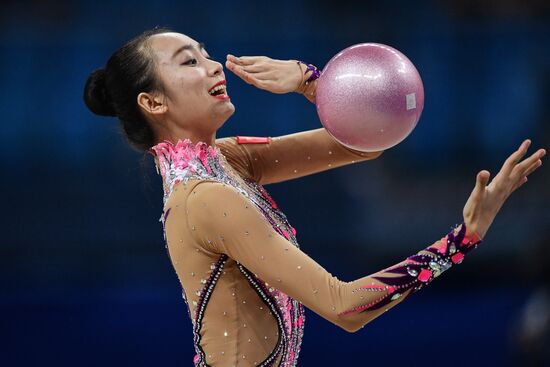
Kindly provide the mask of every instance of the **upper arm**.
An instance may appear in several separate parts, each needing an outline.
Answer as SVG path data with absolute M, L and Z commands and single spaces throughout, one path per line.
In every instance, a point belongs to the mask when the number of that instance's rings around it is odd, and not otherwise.
M 231 140 L 232 145 L 231 154 L 235 156 L 239 156 L 251 178 L 262 185 L 284 181 L 297 178 L 354 163 L 373 159 L 379 156 L 383 152 L 362 152 L 348 148 L 337 141 L 324 128 L 320 128 L 271 138 L 267 144 L 238 144 L 235 139 Z
M 302 303 L 307 307 L 331 322 L 349 331 L 354 331 L 370 317 L 375 316 L 366 314 L 345 316 L 339 315 L 344 310 L 363 304 L 370 296 L 353 292 L 350 283 L 340 281 L 271 226 L 265 218 L 262 212 L 241 193 L 231 186 L 215 182 L 205 182 L 197 185 L 190 194 L 188 200 L 188 219 L 196 242 L 213 252 L 226 254 L 255 274 L 262 280 Z M 379 297 L 381 292 L 377 292 L 370 297 Z M 367 278 L 362 278 L 364 282 L 371 281 Z

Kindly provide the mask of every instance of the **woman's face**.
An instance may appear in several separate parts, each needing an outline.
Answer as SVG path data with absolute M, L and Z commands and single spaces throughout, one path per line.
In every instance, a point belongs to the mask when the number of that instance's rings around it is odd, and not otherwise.
M 177 33 L 163 33 L 151 36 L 150 45 L 157 60 L 157 72 L 164 86 L 166 94 L 164 101 L 167 105 L 166 116 L 168 121 L 177 124 L 176 128 L 206 134 L 215 132 L 234 113 L 235 109 L 229 98 L 223 99 L 217 98 L 209 94 L 209 90 L 217 83 L 225 80 L 222 63 L 209 59 L 209 54 L 198 42 L 183 34 Z

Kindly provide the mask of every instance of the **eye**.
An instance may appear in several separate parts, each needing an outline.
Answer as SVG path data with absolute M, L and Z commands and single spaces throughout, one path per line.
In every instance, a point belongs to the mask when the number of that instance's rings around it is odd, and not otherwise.
M 182 65 L 186 65 L 193 61 L 196 63 L 197 60 L 194 58 L 192 59 L 191 59 L 181 64 Z
M 195 65 L 197 63 L 197 59 L 193 58 L 181 64 L 182 65 L 186 65 L 192 63 L 190 62 L 194 62 Z M 215 59 L 209 56 L 205 57 L 210 60 L 216 61 L 215 60 Z

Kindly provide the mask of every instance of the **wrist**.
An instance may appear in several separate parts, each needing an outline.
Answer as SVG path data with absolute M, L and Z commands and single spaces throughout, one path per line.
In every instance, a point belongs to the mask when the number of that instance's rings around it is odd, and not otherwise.
M 465 256 L 483 241 L 477 232 L 471 228 L 470 229 L 464 221 L 449 232 L 447 235 L 424 250 L 431 253 L 430 257 L 435 255 L 438 259 L 436 262 L 441 264 L 441 261 L 450 265 L 461 263 Z M 436 269 L 438 267 L 434 265 Z
M 295 60 L 300 68 L 302 78 L 300 84 L 295 92 L 299 93 L 305 96 L 306 98 L 314 103 L 315 99 L 317 80 L 320 76 L 320 72 L 318 68 L 311 64 L 307 64 L 299 60 Z
M 315 80 L 306 85 L 304 92 L 302 93 L 304 97 L 305 97 L 311 102 L 315 104 L 316 94 L 317 80 Z
M 464 217 L 463 223 L 466 228 L 466 236 L 470 237 L 474 235 L 478 237 L 476 238 L 483 239 L 484 237 L 486 232 L 487 231 L 482 229 L 480 225 L 474 219 Z

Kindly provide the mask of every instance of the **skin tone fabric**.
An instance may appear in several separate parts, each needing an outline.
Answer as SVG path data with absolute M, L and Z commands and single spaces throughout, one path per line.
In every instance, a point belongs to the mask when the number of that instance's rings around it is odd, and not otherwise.
M 196 354 L 194 360 L 195 366 L 296 366 L 305 324 L 304 305 L 335 325 L 354 333 L 375 318 L 395 306 L 455 264 L 460 263 L 466 254 L 482 241 L 476 233 L 470 233 L 463 223 L 421 251 L 388 268 L 349 282 L 342 281 L 328 272 L 299 248 L 296 230 L 263 186 L 379 157 L 382 152 L 368 153 L 351 150 L 336 141 L 322 128 L 276 137 L 231 137 L 216 139 L 216 146 L 208 146 L 202 142 L 194 144 L 187 139 L 174 144 L 164 141 L 151 148 L 164 188 L 164 210 L 160 218 L 170 258 L 181 284 L 192 322 Z

